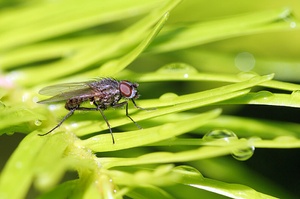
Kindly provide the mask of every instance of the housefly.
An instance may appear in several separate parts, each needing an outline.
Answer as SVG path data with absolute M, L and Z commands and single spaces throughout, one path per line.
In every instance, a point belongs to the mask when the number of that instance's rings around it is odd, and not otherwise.
M 128 100 L 131 100 L 134 106 L 139 109 L 146 110 L 138 106 L 137 105 L 134 100 L 138 98 L 139 94 L 137 88 L 139 85 L 126 80 L 119 81 L 111 78 L 102 78 L 91 81 L 59 84 L 46 87 L 40 90 L 38 93 L 42 95 L 53 96 L 47 99 L 40 101 L 37 103 L 46 104 L 65 101 L 65 107 L 69 112 L 57 125 L 45 134 L 39 134 L 40 136 L 44 136 L 50 133 L 56 129 L 77 110 L 88 111 L 98 111 L 100 112 L 108 127 L 112 138 L 113 144 L 115 143 L 114 137 L 112 132 L 111 127 L 103 111 L 110 107 L 116 108 L 125 106 L 126 111 L 126 115 L 137 127 L 141 129 L 141 127 L 132 119 L 128 113 Z M 88 101 L 96 107 L 81 107 L 81 103 Z M 119 102 L 122 98 L 126 101 Z

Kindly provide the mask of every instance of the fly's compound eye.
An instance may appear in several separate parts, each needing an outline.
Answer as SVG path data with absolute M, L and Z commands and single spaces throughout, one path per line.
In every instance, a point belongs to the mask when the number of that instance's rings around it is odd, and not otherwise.
M 136 98 L 139 96 L 137 90 L 137 88 L 138 84 L 136 84 L 126 81 L 121 81 L 119 85 L 119 89 L 121 93 L 122 96 L 129 99 Z

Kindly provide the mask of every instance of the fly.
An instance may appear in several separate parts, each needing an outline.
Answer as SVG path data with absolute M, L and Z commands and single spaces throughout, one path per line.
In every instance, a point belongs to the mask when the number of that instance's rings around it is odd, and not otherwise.
M 51 86 L 45 87 L 38 92 L 42 95 L 53 96 L 47 99 L 39 101 L 38 103 L 45 104 L 66 101 L 65 107 L 69 112 L 57 125 L 45 134 L 39 134 L 40 136 L 44 136 L 50 133 L 62 125 L 63 122 L 71 116 L 73 115 L 76 110 L 89 111 L 98 111 L 100 112 L 108 127 L 111 135 L 113 144 L 116 143 L 112 132 L 111 127 L 103 111 L 110 107 L 117 108 L 125 106 L 126 111 L 126 115 L 137 127 L 141 129 L 141 128 L 130 116 L 128 112 L 128 100 L 131 100 L 134 106 L 139 109 L 145 110 L 144 108 L 137 106 L 134 100 L 138 98 L 139 94 L 137 88 L 139 85 L 126 80 L 119 81 L 111 78 L 103 78 L 92 81 L 59 84 Z M 88 101 L 96 107 L 91 108 L 87 107 L 81 107 L 81 103 Z M 126 100 L 122 102 L 118 102 L 122 99 Z

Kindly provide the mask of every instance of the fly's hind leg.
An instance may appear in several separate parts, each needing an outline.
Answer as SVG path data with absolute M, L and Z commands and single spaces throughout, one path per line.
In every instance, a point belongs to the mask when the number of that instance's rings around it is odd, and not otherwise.
M 101 114 L 108 127 L 112 138 L 113 144 L 115 144 L 115 141 L 112 130 L 107 118 L 106 117 L 103 112 L 103 111 L 99 105 L 94 101 L 93 100 L 93 104 L 97 107 L 95 108 L 79 107 L 78 106 L 77 110 L 92 111 L 99 111 Z
M 97 107 L 95 108 L 83 108 L 85 107 L 80 108 L 80 110 L 93 111 L 91 110 L 98 111 L 101 113 L 101 114 L 104 120 L 105 121 L 110 133 L 112 141 L 113 141 L 113 144 L 115 144 L 115 140 L 114 135 L 112 132 L 110 125 L 106 117 L 103 112 L 103 111 L 99 105 L 94 101 L 93 100 L 93 104 Z
M 44 136 L 49 134 L 56 129 L 61 126 L 62 123 L 71 116 L 72 116 L 76 109 L 77 111 L 77 108 L 72 108 L 74 109 L 71 109 L 67 115 L 53 128 L 51 130 L 44 134 L 37 134 L 40 136 Z

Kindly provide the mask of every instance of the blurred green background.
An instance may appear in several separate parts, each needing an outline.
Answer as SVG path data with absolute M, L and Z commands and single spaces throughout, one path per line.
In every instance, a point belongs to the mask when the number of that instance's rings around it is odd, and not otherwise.
M 234 0 L 220 1 L 184 0 L 171 11 L 169 18 L 159 34 L 144 52 L 131 62 L 127 68 L 132 71 L 142 73 L 149 73 L 157 70 L 167 64 L 179 62 L 189 64 L 200 72 L 207 72 L 223 74 L 237 74 L 243 72 L 254 72 L 260 75 L 275 73 L 275 79 L 288 82 L 299 83 L 300 71 L 300 4 L 299 0 L 277 1 L 268 0 L 254 1 L 242 1 Z M 68 32 L 47 37 L 26 42 L 10 43 L 4 40 L 12 32 L 22 35 L 22 31 L 18 32 L 18 23 L 0 27 L 0 67 L 1 89 L 5 95 L 4 100 L 6 104 L 14 105 L 22 102 L 23 92 L 29 90 L 31 96 L 35 96 L 38 89 L 53 82 L 86 77 L 97 72 L 87 73 L 93 70 L 97 71 L 97 67 L 113 58 L 118 57 L 120 53 L 88 65 L 84 68 L 78 69 L 73 73 L 73 66 L 65 66 L 66 73 L 54 72 L 37 73 L 39 80 L 33 80 L 29 74 L 34 74 L 37 68 L 50 68 L 49 64 L 53 64 L 75 54 L 79 48 L 74 51 L 62 48 L 44 57 L 35 51 L 32 59 L 22 58 L 22 50 L 29 52 L 30 48 L 52 49 L 52 45 L 72 43 L 72 39 L 79 39 L 76 45 L 81 46 L 80 39 L 91 38 L 120 31 L 130 26 L 150 12 L 138 10 L 136 15 L 132 9 L 126 18 L 109 21 Z M 196 163 L 192 162 L 203 174 L 222 181 L 244 184 L 263 192 L 261 184 L 256 185 L 235 175 L 237 169 L 247 177 L 247 169 L 253 170 L 256 175 L 278 188 L 275 193 L 284 193 L 291 198 L 300 196 L 299 149 L 257 149 L 254 154 L 249 160 L 231 165 L 234 160 L 228 161 L 231 157 L 204 160 Z M 243 106 L 224 105 L 225 114 L 255 118 L 260 121 L 264 119 L 300 123 L 300 114 L 298 108 L 250 105 Z M 173 92 L 179 94 L 186 94 L 216 87 L 225 84 L 212 81 L 201 83 L 190 81 L 162 81 L 142 83 L 140 87 L 142 91 L 142 99 L 157 98 L 167 92 Z M 60 0 L 47 1 L 29 0 L 0 0 L 0 25 L 2 16 L 8 16 L 10 11 L 17 17 L 19 9 L 26 7 L 30 8 L 44 3 L 55 4 Z M 24 136 L 30 131 L 9 135 L 3 134 L 0 138 L 0 171 L 4 166 L 7 160 Z M 262 13 L 274 10 L 282 11 L 282 17 L 274 21 L 267 21 L 260 26 L 255 23 L 258 19 L 253 16 L 253 25 L 247 21 L 243 24 L 244 15 L 255 13 Z M 222 169 L 213 167 L 217 161 L 220 167 L 233 168 L 226 176 L 220 176 L 215 170 Z M 219 28 L 221 24 L 233 25 L 241 15 L 241 20 L 235 28 L 236 32 Z M 198 31 L 193 32 L 190 37 L 182 37 L 181 33 L 192 26 L 199 26 Z M 52 19 L 68 17 L 68 11 L 65 16 L 61 15 L 47 16 Z M 69 13 L 73 9 L 84 9 L 84 7 L 76 7 L 76 3 L 70 5 Z M 105 52 L 109 45 L 97 47 Z M 178 197 L 184 198 L 184 194 L 178 192 Z M 154 8 L 158 5 L 158 1 L 153 1 Z M 92 4 L 96 1 L 90 0 L 85 4 Z M 272 190 L 265 191 L 272 196 Z M 199 38 L 186 43 L 191 38 Z M 179 42 L 172 47 L 173 41 Z M 39 18 L 39 15 L 35 15 L 31 18 Z M 47 25 L 47 18 L 42 22 Z M 1 47 L 2 42 L 8 45 Z M 12 60 L 6 59 L 9 55 Z M 35 129 L 28 125 L 30 130 Z M 127 48 L 120 50 L 126 52 Z M 23 26 L 21 30 L 27 30 Z M 235 21 L 230 22 L 234 17 Z M 117 6 L 120 1 L 116 1 Z M 169 40 L 169 44 L 164 46 Z M 278 91 L 274 89 L 270 91 Z

